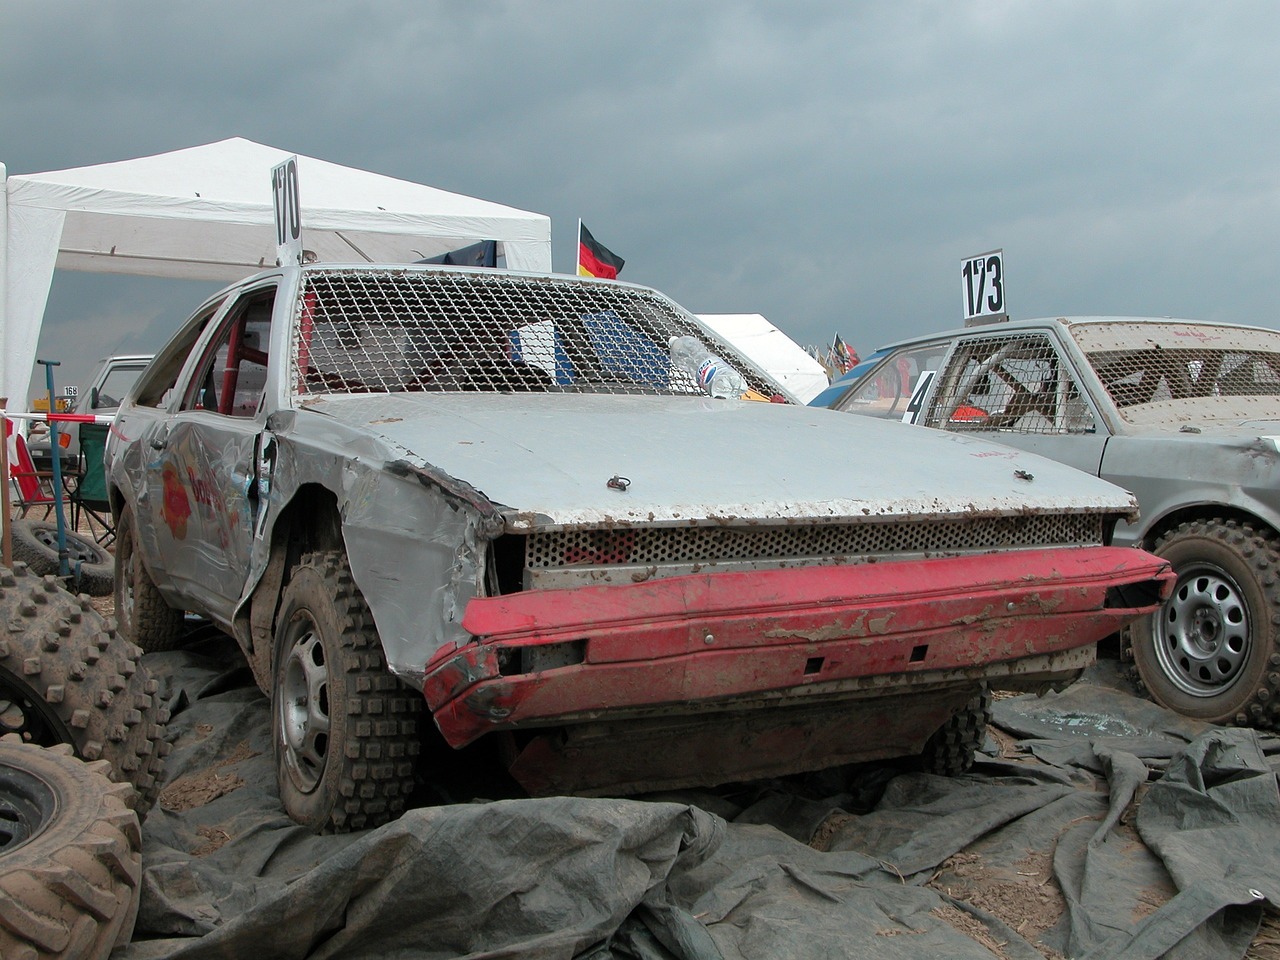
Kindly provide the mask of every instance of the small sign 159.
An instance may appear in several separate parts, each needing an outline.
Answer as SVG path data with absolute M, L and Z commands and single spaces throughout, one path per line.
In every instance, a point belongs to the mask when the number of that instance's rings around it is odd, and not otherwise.
M 1002 314 L 1007 312 L 1005 301 L 1004 280 L 1001 249 L 966 259 L 962 262 L 962 279 L 964 303 L 964 319 Z
M 297 156 L 293 156 L 272 168 L 272 187 L 278 263 L 300 263 L 302 254 Z

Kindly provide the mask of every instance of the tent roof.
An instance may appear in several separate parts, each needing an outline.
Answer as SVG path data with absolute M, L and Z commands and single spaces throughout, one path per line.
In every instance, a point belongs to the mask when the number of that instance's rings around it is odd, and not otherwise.
M 763 368 L 801 401 L 807 403 L 828 386 L 828 377 L 822 365 L 786 334 L 760 314 L 698 314 L 698 318 L 720 336 L 729 342 L 749 359 Z
M 7 178 L 0 218 L 0 343 L 5 357 L 0 369 L 0 396 L 24 397 L 53 268 L 230 282 L 275 263 L 276 253 L 270 170 L 293 153 L 240 138 L 232 139 L 127 161 Z M 322 261 L 411 262 L 483 240 L 496 240 L 509 269 L 551 272 L 550 217 L 300 155 L 298 161 L 303 245 Z

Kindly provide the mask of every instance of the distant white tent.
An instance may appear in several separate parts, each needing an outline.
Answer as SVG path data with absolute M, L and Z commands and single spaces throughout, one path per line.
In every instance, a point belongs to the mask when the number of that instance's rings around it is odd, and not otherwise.
M 275 264 L 276 252 L 270 170 L 293 153 L 239 138 L 153 156 L 61 171 L 8 177 L 0 163 L 0 348 L 0 393 L 23 405 L 54 268 L 228 282 Z M 550 217 L 304 156 L 298 156 L 303 246 L 327 262 L 412 262 L 484 240 L 495 240 L 508 269 L 551 272 Z
M 698 318 L 747 357 L 761 367 L 803 403 L 808 403 L 830 384 L 824 368 L 798 344 L 760 314 L 699 314 Z

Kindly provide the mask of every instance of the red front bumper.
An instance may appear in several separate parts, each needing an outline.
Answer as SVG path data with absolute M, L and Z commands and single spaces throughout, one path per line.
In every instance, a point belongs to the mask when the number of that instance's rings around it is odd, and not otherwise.
M 427 664 L 423 693 L 447 742 L 459 747 L 492 730 L 655 714 L 663 709 L 688 711 L 761 701 L 840 693 L 843 684 L 879 677 L 888 693 L 896 680 L 908 686 L 912 674 L 961 669 L 980 679 L 984 667 L 1094 644 L 1140 614 L 1150 613 L 1171 588 L 1174 576 L 1165 560 L 1130 548 L 1087 547 L 1013 552 L 953 558 L 759 571 L 694 574 L 635 584 L 534 591 L 470 601 L 461 624 L 477 641 L 460 648 L 443 650 Z M 529 647 L 567 651 L 567 665 L 520 673 L 521 652 Z

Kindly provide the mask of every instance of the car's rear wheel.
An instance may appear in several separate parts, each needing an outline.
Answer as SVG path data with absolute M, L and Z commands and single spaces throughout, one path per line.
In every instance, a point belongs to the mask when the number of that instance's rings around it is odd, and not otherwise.
M 148 652 L 158 652 L 172 649 L 177 646 L 184 629 L 184 612 L 169 607 L 151 579 L 138 548 L 138 535 L 131 507 L 126 504 L 122 508 L 117 524 L 117 536 L 115 546 L 115 609 L 119 632 L 128 640 Z
M 947 776 L 958 776 L 969 771 L 972 767 L 976 751 L 982 746 L 991 717 L 992 696 L 985 691 L 972 699 L 942 727 L 931 736 L 921 754 L 921 765 L 926 772 Z
M 380 825 L 401 814 L 414 785 L 414 759 L 419 750 L 418 723 L 424 701 L 388 671 L 369 608 L 354 582 L 345 555 L 339 550 L 304 555 L 285 589 L 276 628 L 272 688 L 273 738 L 280 798 L 291 818 L 317 832 L 342 832 Z
M 98 960 L 129 941 L 137 912 L 141 875 L 141 838 L 136 814 L 126 807 L 127 785 L 111 783 L 106 762 L 86 764 L 72 756 L 70 746 L 42 748 L 9 736 L 0 739 L 0 956 Z
M 1280 690 L 1280 652 L 1277 648 L 1277 625 L 1272 619 L 1280 610 L 1280 550 L 1275 539 L 1233 521 L 1210 519 L 1185 523 L 1161 537 L 1152 551 L 1170 562 L 1177 578 L 1172 595 L 1157 612 L 1131 626 L 1131 649 L 1140 679 L 1155 702 L 1187 716 L 1211 722 L 1258 726 L 1275 726 Z

